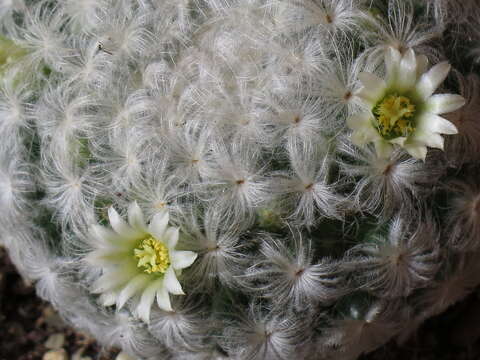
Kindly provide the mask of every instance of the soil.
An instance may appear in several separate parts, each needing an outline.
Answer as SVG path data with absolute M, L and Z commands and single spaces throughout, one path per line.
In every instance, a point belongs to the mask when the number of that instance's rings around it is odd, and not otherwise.
M 0 360 L 41 360 L 46 353 L 65 350 L 70 360 L 114 360 L 119 351 L 115 349 L 104 349 L 87 335 L 66 326 L 50 305 L 37 297 L 33 286 L 25 282 L 16 271 L 9 259 L 5 250 L 0 247 Z M 51 335 L 63 335 L 64 339 L 58 346 L 53 345 L 47 341 Z
M 68 356 L 63 358 L 73 360 L 114 360 L 119 352 L 119 349 L 105 349 L 88 336 L 65 325 L 50 305 L 38 298 L 32 285 L 25 283 L 15 270 L 14 266 L 9 260 L 5 250 L 0 247 L 0 360 L 45 360 L 49 351 L 65 351 Z M 370 354 L 362 356 L 360 360 L 480 360 L 480 292 L 474 292 L 468 297 L 441 315 L 428 320 L 410 340 L 401 346 L 392 342 Z M 62 339 L 52 350 L 53 336 Z

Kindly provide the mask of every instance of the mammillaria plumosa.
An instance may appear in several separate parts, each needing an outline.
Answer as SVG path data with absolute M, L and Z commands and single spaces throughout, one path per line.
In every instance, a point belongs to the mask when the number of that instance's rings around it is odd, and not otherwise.
M 480 136 L 479 101 L 480 5 L 474 0 L 83 0 L 20 0 L 0 2 L 0 166 L 1 240 L 23 277 L 35 282 L 39 296 L 52 303 L 69 323 L 90 333 L 107 346 L 115 345 L 139 359 L 354 359 L 394 338 L 405 338 L 427 317 L 437 314 L 470 292 L 480 281 L 477 258 L 480 245 Z

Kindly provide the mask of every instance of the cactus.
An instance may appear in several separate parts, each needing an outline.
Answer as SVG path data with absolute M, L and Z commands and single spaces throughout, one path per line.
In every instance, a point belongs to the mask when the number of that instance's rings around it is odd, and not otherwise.
M 34 281 L 39 296 L 52 303 L 67 322 L 95 336 L 105 346 L 115 346 L 140 359 L 355 359 L 392 339 L 406 339 L 424 319 L 441 312 L 466 295 L 478 284 L 480 237 L 480 70 L 480 6 L 472 0 L 20 0 L 0 3 L 0 164 L 1 240 L 24 278 Z

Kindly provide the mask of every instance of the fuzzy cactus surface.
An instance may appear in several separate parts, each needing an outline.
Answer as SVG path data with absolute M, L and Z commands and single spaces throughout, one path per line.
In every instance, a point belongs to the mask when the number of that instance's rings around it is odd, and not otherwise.
M 116 346 L 137 359 L 205 360 L 210 359 L 265 360 L 298 359 L 353 360 L 393 339 L 402 342 L 424 321 L 463 298 L 480 283 L 480 4 L 475 0 L 0 0 L 0 240 L 23 276 L 35 283 L 38 295 L 53 304 L 63 318 L 107 346 Z

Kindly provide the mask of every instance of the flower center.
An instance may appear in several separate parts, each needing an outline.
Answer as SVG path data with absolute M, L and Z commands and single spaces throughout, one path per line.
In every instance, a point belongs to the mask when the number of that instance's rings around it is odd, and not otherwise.
M 386 97 L 375 106 L 372 111 L 375 117 L 377 123 L 375 125 L 382 137 L 388 140 L 400 137 L 407 137 L 415 131 L 415 123 L 413 117 L 415 110 L 415 106 L 406 96 L 390 95 Z
M 159 273 L 164 274 L 170 265 L 170 261 L 168 248 L 161 242 L 157 240 L 152 237 L 148 237 L 142 241 L 138 247 L 134 249 L 134 255 L 138 260 L 137 266 L 143 269 L 143 271 L 149 274 L 154 273 Z

